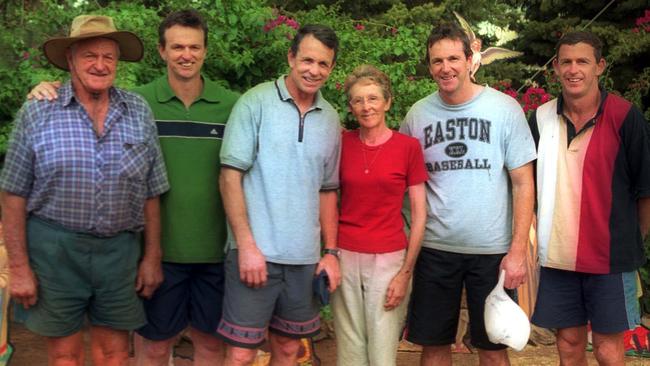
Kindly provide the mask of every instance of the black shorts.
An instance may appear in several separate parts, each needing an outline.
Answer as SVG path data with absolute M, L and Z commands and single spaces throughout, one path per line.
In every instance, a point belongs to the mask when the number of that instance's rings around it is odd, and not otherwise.
M 477 348 L 487 350 L 504 350 L 507 346 L 490 342 L 485 331 L 484 320 L 484 304 L 487 296 L 497 284 L 500 264 L 505 254 L 482 255 L 453 253 L 427 248 L 422 248 L 414 270 L 413 288 L 409 308 L 406 338 L 410 342 L 425 346 L 449 345 L 454 343 L 458 324 L 463 284 L 467 292 L 467 301 L 470 321 L 471 343 Z
M 146 339 L 157 341 L 164 340 L 174 337 L 189 325 L 202 332 L 210 334 L 215 333 L 222 314 L 225 275 L 223 263 L 214 263 L 184 264 L 163 262 L 162 266 L 164 278 L 163 282 L 150 299 L 143 301 L 148 324 L 136 331 Z

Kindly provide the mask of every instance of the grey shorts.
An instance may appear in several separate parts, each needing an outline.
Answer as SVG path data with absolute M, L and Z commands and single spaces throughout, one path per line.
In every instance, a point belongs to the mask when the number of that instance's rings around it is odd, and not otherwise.
M 304 265 L 290 265 L 271 263 L 267 262 L 268 277 L 266 286 L 257 289 L 249 287 L 242 283 L 239 275 L 237 250 L 230 250 L 226 258 L 225 265 L 226 276 L 222 318 L 217 329 L 217 334 L 227 343 L 234 346 L 245 348 L 257 348 L 264 343 L 267 328 L 272 332 L 287 337 L 296 339 L 313 336 L 319 333 L 320 329 L 319 307 L 313 295 L 312 284 L 316 264 Z

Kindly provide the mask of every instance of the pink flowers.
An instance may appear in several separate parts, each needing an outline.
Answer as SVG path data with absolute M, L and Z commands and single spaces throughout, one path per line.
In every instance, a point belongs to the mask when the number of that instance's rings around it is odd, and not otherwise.
M 514 89 L 510 88 L 508 89 L 503 91 L 503 93 L 504 93 L 515 99 L 517 99 L 518 94 L 517 93 Z
M 643 17 L 637 18 L 636 21 L 636 25 L 639 26 L 644 25 L 642 24 L 650 23 L 650 9 L 646 9 Z
M 284 15 L 279 15 L 277 18 L 268 22 L 264 25 L 263 30 L 264 32 L 268 32 L 277 27 L 283 24 L 284 24 L 292 28 L 297 30 L 299 27 L 299 23 L 295 20 Z
M 285 22 L 286 25 L 292 28 L 297 30 L 299 27 L 299 26 L 298 22 L 293 19 L 288 18 Z
M 646 9 L 643 17 L 640 17 L 636 19 L 635 23 L 637 27 L 631 29 L 633 30 L 630 30 L 634 33 L 638 33 L 642 30 L 646 32 L 650 32 L 650 9 Z
M 354 27 L 357 31 L 361 31 L 365 30 L 365 26 L 362 24 L 359 23 L 354 26 Z
M 503 80 L 498 82 L 494 86 L 494 88 L 510 96 L 515 99 L 517 99 L 518 95 L 516 91 L 512 88 L 511 83 L 512 82 L 508 81 Z

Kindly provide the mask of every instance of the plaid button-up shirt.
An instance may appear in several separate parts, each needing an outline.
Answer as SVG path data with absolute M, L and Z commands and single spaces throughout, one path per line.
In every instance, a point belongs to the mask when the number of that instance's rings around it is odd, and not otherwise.
M 0 189 L 27 199 L 27 213 L 57 223 L 71 230 L 102 236 L 110 236 L 123 231 L 140 231 L 144 225 L 144 203 L 146 199 L 160 195 L 170 189 L 157 137 L 156 129 L 150 108 L 143 99 L 135 94 L 115 88 L 110 89 L 110 103 L 101 137 L 94 131 L 92 122 L 82 105 L 75 98 L 71 84 L 69 82 L 59 89 L 59 99 L 53 102 L 33 101 L 26 102 L 18 113 L 0 179 Z

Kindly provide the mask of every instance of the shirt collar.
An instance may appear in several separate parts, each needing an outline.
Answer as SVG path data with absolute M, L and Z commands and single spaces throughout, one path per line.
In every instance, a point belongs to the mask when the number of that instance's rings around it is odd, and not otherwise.
M 159 103 L 163 103 L 168 102 L 173 99 L 177 98 L 169 83 L 168 74 L 163 75 L 165 76 L 160 77 L 156 85 L 156 97 Z M 209 102 L 216 103 L 220 103 L 218 84 L 201 75 L 203 82 L 203 89 L 201 94 L 197 100 L 203 100 Z
M 58 91 L 60 103 L 64 106 L 70 106 L 74 99 L 75 103 L 79 103 L 74 93 L 72 85 L 71 80 L 67 80 Z M 110 87 L 109 92 L 109 104 L 126 104 L 123 93 L 124 92 L 119 90 L 114 87 Z
M 74 94 L 70 80 L 68 80 L 68 81 L 64 83 L 60 89 L 58 91 L 59 95 L 59 99 L 61 102 L 63 106 L 67 106 L 71 103 L 74 98 Z
M 598 110 L 595 116 L 594 115 L 595 120 L 602 112 L 605 100 L 606 100 L 608 94 L 603 85 L 599 84 L 600 97 L 600 101 Z M 556 113 L 559 115 L 564 115 L 563 111 L 564 103 L 563 97 L 562 93 L 559 94 L 557 105 L 557 109 Z
M 280 99 L 286 102 L 290 100 L 295 103 L 294 98 L 290 94 L 286 86 L 286 80 L 287 75 L 281 75 L 275 82 L 275 86 L 278 93 Z M 322 96 L 320 89 L 316 94 L 311 108 L 309 109 L 323 109 L 325 101 Z

